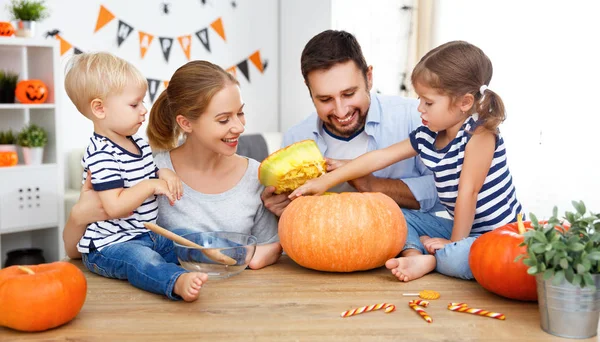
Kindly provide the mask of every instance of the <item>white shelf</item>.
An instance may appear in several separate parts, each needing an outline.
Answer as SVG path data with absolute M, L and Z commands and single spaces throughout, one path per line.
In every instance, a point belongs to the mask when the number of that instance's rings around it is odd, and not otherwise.
M 20 47 L 18 46 L 27 47 L 49 47 L 58 46 L 59 41 L 55 39 L 37 39 L 14 37 L 0 37 L 0 46 L 13 46 Z
M 0 109 L 53 109 L 55 108 L 55 104 L 51 103 L 35 104 L 29 104 L 13 103 L 11 104 L 0 104 Z
M 0 167 L 0 174 L 3 172 L 8 172 L 30 170 L 37 170 L 52 169 L 57 167 L 57 163 L 45 163 L 47 164 L 35 165 L 28 165 L 20 164 L 10 167 Z

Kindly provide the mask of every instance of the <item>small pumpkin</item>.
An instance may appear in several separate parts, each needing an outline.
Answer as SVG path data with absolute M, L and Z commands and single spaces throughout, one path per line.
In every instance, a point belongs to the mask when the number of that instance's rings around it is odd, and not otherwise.
M 18 162 L 18 156 L 16 151 L 0 151 L 0 167 L 8 167 L 16 165 Z
M 265 186 L 274 186 L 276 194 L 293 191 L 308 180 L 314 178 L 318 177 L 326 172 L 326 162 L 314 140 L 304 140 L 281 149 L 273 153 L 263 160 L 259 167 L 258 174 L 259 181 Z
M 84 274 L 73 264 L 66 262 L 55 262 L 31 266 L 13 266 L 0 270 L 0 325 L 17 330 L 30 332 L 47 330 L 69 322 L 79 313 L 85 301 L 87 289 L 87 283 Z
M 516 257 L 523 254 L 527 254 L 526 246 L 518 246 L 523 242 L 526 229 L 532 227 L 531 222 L 522 222 L 519 214 L 519 222 L 511 223 L 484 234 L 472 244 L 469 256 L 469 265 L 476 280 L 480 285 L 489 291 L 504 297 L 525 301 L 537 301 L 537 295 L 536 278 L 526 272 L 529 266 L 524 264 L 522 259 L 515 262 Z M 568 224 L 563 227 L 557 227 L 557 229 L 569 229 Z M 547 222 L 542 220 L 541 225 Z
M 43 103 L 47 100 L 48 96 L 48 89 L 44 82 L 40 80 L 35 79 L 33 80 L 23 80 L 18 83 L 15 92 L 16 97 L 20 102 L 25 104 L 30 103 Z
M 283 249 L 290 258 L 303 267 L 321 271 L 340 272 L 349 272 L 367 270 L 383 266 L 388 259 L 395 257 L 400 253 L 405 243 L 407 234 L 406 222 L 398 205 L 389 197 L 381 193 L 342 193 L 325 196 L 304 196 L 294 199 L 285 209 L 279 220 L 279 238 Z
M 15 33 L 15 30 L 13 26 L 10 22 L 0 22 L 0 36 L 10 37 L 11 36 Z

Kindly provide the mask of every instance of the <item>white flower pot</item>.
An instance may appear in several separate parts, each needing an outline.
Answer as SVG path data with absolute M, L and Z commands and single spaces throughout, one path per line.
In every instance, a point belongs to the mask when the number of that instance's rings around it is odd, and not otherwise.
M 43 156 L 43 152 L 44 148 L 42 147 L 22 147 L 23 156 L 25 164 L 28 165 L 40 165 L 42 164 Z
M 20 20 L 15 22 L 15 36 L 19 37 L 28 38 L 34 37 L 35 33 L 35 27 L 36 22 L 34 21 L 24 21 Z

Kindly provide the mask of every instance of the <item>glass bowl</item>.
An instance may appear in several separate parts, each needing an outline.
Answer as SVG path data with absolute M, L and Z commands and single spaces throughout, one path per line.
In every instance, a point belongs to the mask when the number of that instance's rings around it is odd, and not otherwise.
M 182 235 L 185 238 L 203 247 L 201 248 L 196 248 L 174 243 L 177 257 L 182 267 L 189 271 L 206 273 L 210 279 L 222 279 L 230 277 L 240 273 L 247 267 L 254 255 L 257 241 L 256 237 L 246 234 L 230 232 L 195 232 Z

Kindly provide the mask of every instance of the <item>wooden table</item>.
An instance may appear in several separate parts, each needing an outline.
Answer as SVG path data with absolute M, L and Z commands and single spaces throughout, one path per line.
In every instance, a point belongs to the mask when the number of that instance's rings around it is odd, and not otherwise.
M 235 340 L 254 341 L 281 341 L 286 340 L 309 341 L 341 340 L 346 341 L 362 340 L 393 341 L 403 340 L 434 341 L 450 340 L 473 341 L 489 340 L 550 341 L 564 340 L 543 332 L 540 327 L 537 304 L 507 300 L 486 291 L 473 281 L 464 281 L 435 274 L 407 283 L 398 282 L 385 268 L 348 274 L 325 273 L 304 269 L 284 255 L 277 264 L 258 271 L 247 270 L 229 279 L 212 281 L 203 286 L 199 300 L 193 303 L 177 302 L 134 288 L 125 281 L 104 278 L 86 271 L 79 261 L 72 261 L 84 270 L 88 281 L 88 293 L 85 305 L 75 319 L 62 327 L 41 333 L 27 334 L 0 327 L 0 341 L 24 340 L 131 341 Z M 410 297 L 403 297 L 401 293 L 416 292 L 423 289 L 438 290 L 443 297 L 432 302 L 427 311 L 434 320 L 432 324 L 427 323 L 406 305 Z M 448 311 L 445 306 L 450 302 L 467 302 L 470 306 L 503 313 L 507 316 L 505 321 Z M 342 311 L 379 302 L 395 303 L 397 311 L 387 314 L 382 310 L 345 318 L 339 317 Z

